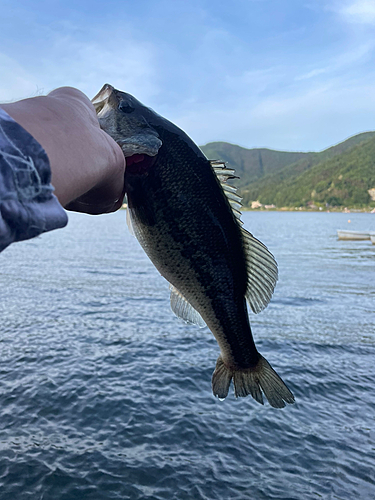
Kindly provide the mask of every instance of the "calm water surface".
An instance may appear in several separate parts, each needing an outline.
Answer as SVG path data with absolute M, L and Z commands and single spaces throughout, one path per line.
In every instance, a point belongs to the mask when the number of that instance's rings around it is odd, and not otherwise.
M 268 246 L 278 261 L 280 276 L 273 299 L 266 311 L 250 317 L 257 346 L 289 385 L 296 397 L 296 404 L 279 410 L 257 404 L 251 397 L 236 400 L 232 392 L 223 403 L 211 396 L 211 376 L 220 350 L 208 329 L 186 325 L 173 316 L 169 307 L 168 287 L 126 229 L 125 210 L 108 216 L 91 217 L 72 213 L 68 227 L 34 240 L 13 245 L 0 255 L 0 355 L 0 500 L 51 500 L 164 499 L 183 500 L 302 499 L 375 499 L 375 247 L 368 242 L 338 242 L 336 229 L 375 230 L 375 214 L 281 213 L 244 213 L 245 226 Z

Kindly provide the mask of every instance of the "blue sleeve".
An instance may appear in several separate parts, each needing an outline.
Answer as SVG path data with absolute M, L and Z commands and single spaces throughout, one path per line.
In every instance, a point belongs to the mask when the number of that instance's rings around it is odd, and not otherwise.
M 68 223 L 68 216 L 53 193 L 54 188 L 51 184 L 51 171 L 48 156 L 40 144 L 24 129 L 9 116 L 5 111 L 0 108 L 0 252 L 13 242 L 24 240 L 37 236 L 44 232 L 63 227 Z

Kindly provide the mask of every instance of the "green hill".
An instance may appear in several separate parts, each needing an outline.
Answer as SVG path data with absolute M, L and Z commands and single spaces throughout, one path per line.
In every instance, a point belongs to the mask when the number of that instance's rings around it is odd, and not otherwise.
M 375 136 L 330 159 L 319 163 L 300 175 L 289 178 L 280 183 L 276 191 L 271 193 L 268 186 L 259 196 L 260 202 L 268 204 L 270 200 L 277 206 L 305 206 L 310 203 L 319 204 L 328 204 L 332 206 L 375 206 L 368 192 L 369 189 L 375 188 Z
M 371 200 L 367 190 L 375 187 L 375 132 L 368 132 L 354 136 L 339 144 L 317 153 L 292 153 L 262 149 L 246 149 L 226 143 L 211 143 L 201 148 L 210 159 L 220 159 L 226 161 L 229 166 L 236 169 L 236 173 L 242 177 L 241 182 L 237 184 L 240 188 L 244 206 L 251 204 L 251 201 L 259 200 L 263 204 L 274 204 L 278 206 L 303 206 L 310 203 L 328 203 L 332 205 L 369 205 Z
M 299 160 L 305 157 L 309 153 L 295 152 L 288 152 L 278 151 L 262 148 L 247 149 L 239 146 L 224 142 L 214 142 L 200 147 L 207 157 L 212 160 L 221 160 L 226 162 L 230 167 L 235 169 L 237 174 L 240 178 L 237 183 L 238 186 L 243 186 L 263 177 L 265 175 L 274 173 L 286 166 Z

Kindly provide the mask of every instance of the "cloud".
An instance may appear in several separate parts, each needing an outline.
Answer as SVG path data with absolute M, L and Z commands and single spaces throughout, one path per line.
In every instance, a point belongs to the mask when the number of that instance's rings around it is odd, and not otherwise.
M 241 73 L 226 74 L 217 84 L 226 90 L 222 98 L 215 101 L 204 101 L 172 111 L 170 117 L 200 144 L 220 140 L 227 141 L 247 147 L 267 147 L 285 150 L 321 150 L 350 136 L 363 131 L 375 129 L 375 89 L 373 85 L 375 78 L 375 71 L 370 63 L 374 52 L 374 43 L 366 41 L 358 44 L 341 45 L 333 50 L 322 53 L 318 52 L 312 57 L 298 64 L 290 57 L 273 66 L 250 70 L 245 68 Z
M 370 61 L 373 56 L 375 46 L 375 42 L 371 40 L 359 44 L 354 47 L 339 53 L 335 53 L 331 58 L 326 61 L 326 65 L 324 67 L 314 68 L 306 73 L 300 74 L 295 77 L 296 81 L 306 80 L 322 76 L 331 78 L 334 75 L 344 72 L 354 72 L 356 68 Z
M 375 24 L 375 4 L 374 0 L 356 0 L 348 2 L 343 2 L 341 1 L 334 4 L 333 9 L 337 12 L 343 17 L 346 22 L 351 23 L 369 24 L 371 25 Z
M 91 40 L 83 41 L 77 40 L 70 36 L 55 39 L 53 50 L 54 58 L 49 57 L 43 64 L 44 77 L 47 77 L 53 86 L 70 85 L 77 86 L 91 97 L 96 94 L 104 83 L 109 83 L 125 91 L 137 94 L 140 98 L 149 100 L 158 90 L 155 84 L 155 74 L 153 49 L 151 45 L 135 41 L 120 34 L 112 33 L 111 38 L 106 40 Z
M 305 73 L 296 77 L 296 81 L 310 79 L 323 74 L 326 74 L 331 69 L 326 67 L 327 68 L 317 68 L 312 70 L 307 73 Z
M 293 86 L 287 89 L 283 88 L 267 96 L 253 96 L 243 97 L 236 105 L 228 106 L 226 102 L 219 106 L 208 105 L 200 110 L 194 108 L 175 118 L 176 123 L 191 135 L 194 140 L 200 144 L 204 144 L 208 142 L 222 140 L 248 147 L 267 147 L 283 150 L 302 150 L 319 151 L 339 142 L 352 135 L 375 128 L 375 95 L 371 81 L 351 80 L 344 81 L 338 78 L 332 78 L 316 85 L 311 84 L 305 87 Z
M 149 43 L 136 40 L 130 35 L 125 35 L 123 30 L 111 30 L 111 36 L 108 36 L 108 31 L 100 33 L 99 29 L 95 34 L 86 32 L 84 37 L 75 36 L 73 26 L 70 31 L 65 25 L 61 31 L 43 26 L 39 27 L 40 40 L 35 41 L 36 48 L 33 54 L 27 57 L 21 52 L 12 56 L 0 52 L 1 81 L 0 86 L 0 102 L 18 99 L 32 96 L 42 93 L 46 93 L 59 86 L 74 86 L 79 88 L 91 98 L 96 94 L 104 83 L 109 83 L 130 93 L 134 93 L 141 99 L 148 100 L 158 92 L 157 78 L 155 64 L 157 59 L 153 45 Z M 47 45 L 43 40 L 49 40 Z

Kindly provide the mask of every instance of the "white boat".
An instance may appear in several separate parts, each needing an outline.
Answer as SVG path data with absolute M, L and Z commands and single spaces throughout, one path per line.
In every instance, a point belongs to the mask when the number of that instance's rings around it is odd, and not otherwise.
M 370 238 L 373 245 L 375 245 L 375 232 L 370 232 Z
M 368 231 L 362 231 L 342 230 L 337 230 L 338 235 L 338 239 L 343 240 L 370 240 L 370 232 Z

